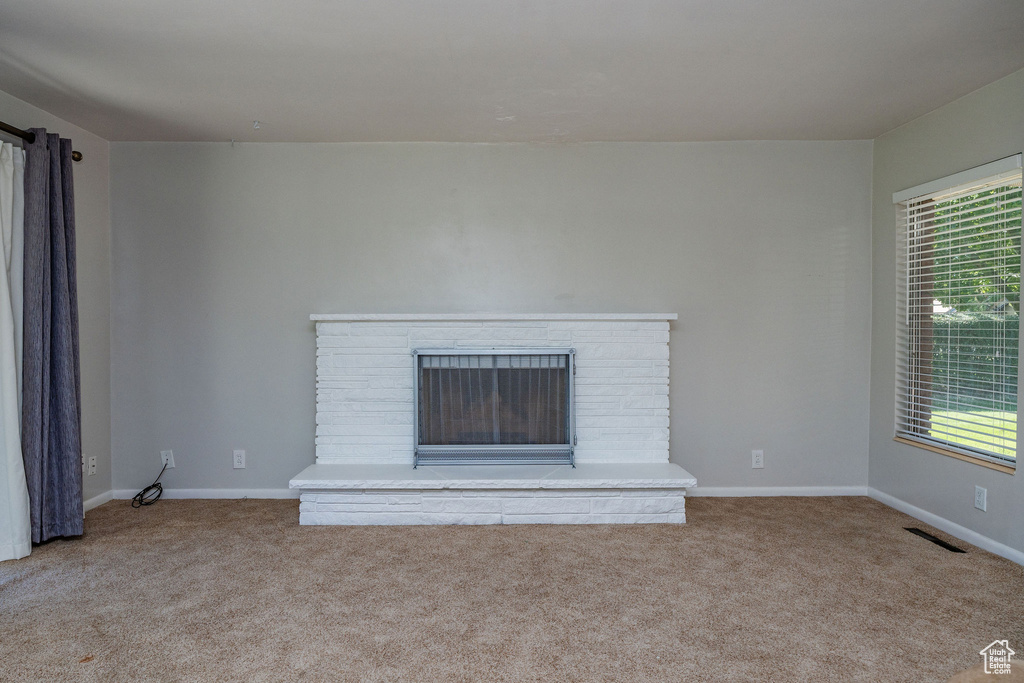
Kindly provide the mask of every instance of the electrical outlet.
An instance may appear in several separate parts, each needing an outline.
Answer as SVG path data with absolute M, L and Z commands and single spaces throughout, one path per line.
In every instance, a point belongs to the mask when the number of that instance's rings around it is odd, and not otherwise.
M 233 451 L 233 468 L 238 469 L 243 469 L 246 467 L 245 460 L 245 451 L 243 450 L 237 449 Z
M 172 450 L 161 451 L 161 462 L 169 469 L 175 468 L 174 459 Z
M 81 456 L 81 462 L 83 476 L 87 471 L 87 461 L 84 452 Z
M 975 486 L 975 494 L 974 507 L 984 512 L 987 511 L 987 489 L 979 486 Z
M 757 469 L 764 468 L 764 451 L 759 449 L 757 450 L 752 450 L 752 468 Z
M 92 476 L 96 474 L 97 470 L 97 460 L 96 456 L 88 457 L 88 476 Z

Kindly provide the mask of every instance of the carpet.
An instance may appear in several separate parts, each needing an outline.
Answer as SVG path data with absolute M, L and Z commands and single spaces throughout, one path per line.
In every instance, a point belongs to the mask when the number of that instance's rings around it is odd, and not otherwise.
M 82 538 L 45 543 L 24 559 L 0 563 L 0 679 L 14 681 L 943 681 L 982 662 L 978 651 L 999 638 L 1024 654 L 1024 568 L 959 541 L 868 498 L 697 498 L 688 500 L 686 525 L 337 527 L 299 527 L 295 500 L 167 500 L 136 510 L 126 501 L 113 501 L 88 512 Z M 969 551 L 958 555 L 904 530 L 914 525 Z

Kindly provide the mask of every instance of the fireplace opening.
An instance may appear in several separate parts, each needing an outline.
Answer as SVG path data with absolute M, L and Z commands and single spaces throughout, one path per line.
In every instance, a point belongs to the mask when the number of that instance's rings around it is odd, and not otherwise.
M 574 349 L 441 349 L 415 351 L 415 436 L 414 465 L 499 464 L 573 464 L 574 428 L 573 391 Z

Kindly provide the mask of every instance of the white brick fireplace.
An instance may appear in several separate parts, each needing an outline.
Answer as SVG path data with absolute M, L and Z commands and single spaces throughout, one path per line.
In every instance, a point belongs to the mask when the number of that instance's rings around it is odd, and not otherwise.
M 592 523 L 684 522 L 684 490 L 697 484 L 693 477 L 669 461 L 669 324 L 675 314 L 568 314 L 564 315 L 478 314 L 370 315 L 313 315 L 317 330 L 316 463 L 292 479 L 290 486 L 301 490 L 300 519 L 301 524 Z M 414 466 L 414 350 L 421 349 L 568 348 L 575 349 L 575 468 L 565 465 Z

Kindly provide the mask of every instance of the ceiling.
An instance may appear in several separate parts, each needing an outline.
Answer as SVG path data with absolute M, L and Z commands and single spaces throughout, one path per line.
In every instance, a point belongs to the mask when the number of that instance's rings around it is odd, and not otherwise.
M 398 141 L 534 142 L 871 139 L 1024 66 L 1024 2 L 1016 0 L 446 0 L 18 0 L 0 3 L 0 89 L 110 140 Z

